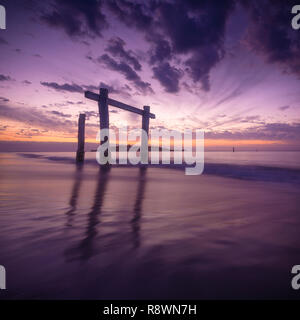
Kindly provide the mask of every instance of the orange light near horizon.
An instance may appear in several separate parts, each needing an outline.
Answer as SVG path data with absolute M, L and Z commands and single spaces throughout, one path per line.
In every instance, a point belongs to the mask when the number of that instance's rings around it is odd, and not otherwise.
M 280 145 L 284 144 L 288 144 L 290 142 L 285 141 L 275 140 L 234 140 L 210 139 L 206 139 L 204 140 L 205 146 L 230 146 L 234 147 L 244 145 L 265 145 L 280 144 Z
M 48 131 L 36 133 L 31 131 L 36 129 L 43 130 L 43 129 L 36 126 L 34 128 L 30 128 L 30 125 L 26 124 L 25 125 L 17 121 L 7 120 L 6 119 L 5 124 L 8 127 L 4 130 L 0 131 L 0 141 L 21 141 L 44 142 L 62 142 L 77 143 L 77 131 L 75 128 L 74 132 L 66 132 L 50 130 Z M 221 139 L 204 139 L 204 143 L 205 147 L 209 147 L 213 146 L 220 147 L 224 146 L 231 147 L 261 145 L 285 145 L 294 144 L 289 141 L 271 140 L 243 140 Z M 86 137 L 85 141 L 89 143 L 100 143 L 96 141 L 96 134 L 91 132 L 86 132 Z M 153 145 L 161 145 L 161 141 L 153 141 Z M 171 147 L 174 147 L 174 142 L 175 141 L 171 140 Z M 193 144 L 195 147 L 195 140 L 193 140 Z M 127 143 L 122 141 L 121 144 L 126 144 Z M 132 143 L 137 143 L 134 141 L 129 141 Z M 24 130 L 24 133 L 22 134 L 21 130 Z M 118 137 L 116 142 L 118 145 Z M 151 144 L 150 140 L 149 142 L 150 146 Z
M 278 144 L 282 145 L 289 144 L 289 141 L 271 140 L 237 140 L 205 139 L 204 142 L 205 146 L 229 146 L 234 147 L 238 146 L 255 145 L 274 145 Z M 77 142 L 77 137 L 63 137 L 52 135 L 25 137 L 24 136 L 16 137 L 16 135 L 11 135 L 3 133 L 0 136 L 0 141 L 23 141 L 46 142 L 73 142 L 71 143 Z M 95 138 L 86 138 L 85 142 L 92 143 L 98 143 Z M 195 140 L 192 144 L 195 145 Z M 173 145 L 171 142 L 171 146 Z

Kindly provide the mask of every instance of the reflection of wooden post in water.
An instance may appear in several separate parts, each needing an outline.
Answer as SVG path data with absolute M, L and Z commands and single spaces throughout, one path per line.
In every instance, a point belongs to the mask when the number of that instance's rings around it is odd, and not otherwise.
M 77 203 L 78 198 L 81 185 L 82 177 L 82 168 L 83 168 L 82 164 L 77 164 L 76 166 L 76 170 L 74 178 L 74 182 L 72 190 L 71 197 L 69 202 L 70 208 L 66 213 L 66 214 L 68 217 L 67 225 L 70 226 L 72 226 L 72 217 L 76 211 Z
M 147 168 L 142 166 L 139 170 L 139 178 L 137 191 L 135 204 L 134 207 L 134 215 L 131 221 L 134 248 L 139 248 L 140 244 L 140 221 L 142 214 L 142 206 L 144 198 L 145 189 L 146 175 Z
M 92 207 L 88 214 L 88 222 L 86 231 L 86 235 L 82 241 L 80 242 L 78 246 L 69 249 L 65 251 L 66 257 L 71 256 L 70 260 L 77 259 L 83 260 L 87 260 L 95 254 L 93 246 L 93 241 L 97 234 L 97 226 L 99 223 L 99 217 L 103 204 L 106 191 L 107 185 L 109 178 L 109 170 L 104 170 L 100 168 L 99 173 L 97 177 L 97 184 L 95 193 L 94 198 L 94 202 Z
M 79 162 L 83 162 L 84 160 L 84 152 L 85 134 L 85 119 L 86 115 L 84 114 L 80 114 L 78 124 L 78 147 L 76 157 L 76 161 Z

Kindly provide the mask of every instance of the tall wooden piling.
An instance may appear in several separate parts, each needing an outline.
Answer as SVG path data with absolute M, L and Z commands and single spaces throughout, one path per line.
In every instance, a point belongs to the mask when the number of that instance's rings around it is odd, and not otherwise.
M 109 146 L 109 137 L 108 135 L 104 136 L 103 133 L 103 129 L 109 129 L 109 119 L 108 100 L 108 90 L 105 88 L 100 88 L 100 92 L 98 104 L 100 120 L 100 143 L 103 144 L 107 142 L 108 146 Z M 109 150 L 104 151 L 104 156 L 107 158 L 109 154 Z
M 76 161 L 79 162 L 83 162 L 84 160 L 84 155 L 85 133 L 85 120 L 86 116 L 85 114 L 81 114 L 79 115 L 78 128 L 78 145 L 76 157 Z
M 141 163 L 144 164 L 148 164 L 148 140 L 149 128 L 150 108 L 149 106 L 145 106 L 143 107 L 142 124 L 142 128 L 144 132 L 143 131 L 141 142 Z

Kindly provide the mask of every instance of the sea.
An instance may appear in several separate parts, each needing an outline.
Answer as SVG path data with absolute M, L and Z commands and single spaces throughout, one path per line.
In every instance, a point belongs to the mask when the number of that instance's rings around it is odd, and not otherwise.
M 291 271 L 294 265 L 300 265 L 300 152 L 241 152 L 205 152 L 204 174 L 191 176 L 185 174 L 184 165 L 150 165 L 146 167 L 119 165 L 104 170 L 97 164 L 94 152 L 87 152 L 84 164 L 78 165 L 75 161 L 75 153 L 34 152 L 0 153 L 0 264 L 6 268 L 6 290 L 0 290 L 0 299 L 300 299 L 300 291 L 292 287 L 293 275 Z

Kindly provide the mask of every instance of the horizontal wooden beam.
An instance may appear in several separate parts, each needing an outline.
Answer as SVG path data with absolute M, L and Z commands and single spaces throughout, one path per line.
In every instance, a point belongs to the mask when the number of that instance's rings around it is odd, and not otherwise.
M 99 95 L 89 91 L 85 91 L 85 97 L 87 98 L 98 102 L 100 97 Z
M 128 111 L 142 115 L 144 114 L 144 111 L 141 109 L 136 108 L 120 102 L 112 99 L 108 98 L 108 104 L 115 107 Z M 155 115 L 151 113 L 149 113 L 149 117 L 153 119 L 155 119 Z
M 144 114 L 144 111 L 141 109 L 136 108 L 126 104 L 120 102 L 112 99 L 108 98 L 108 104 L 115 107 L 128 111 L 142 115 Z M 89 91 L 86 91 L 85 93 L 85 97 L 92 100 L 97 101 L 99 101 L 100 96 L 99 95 Z M 155 114 L 149 113 L 149 117 L 153 119 L 155 119 Z

